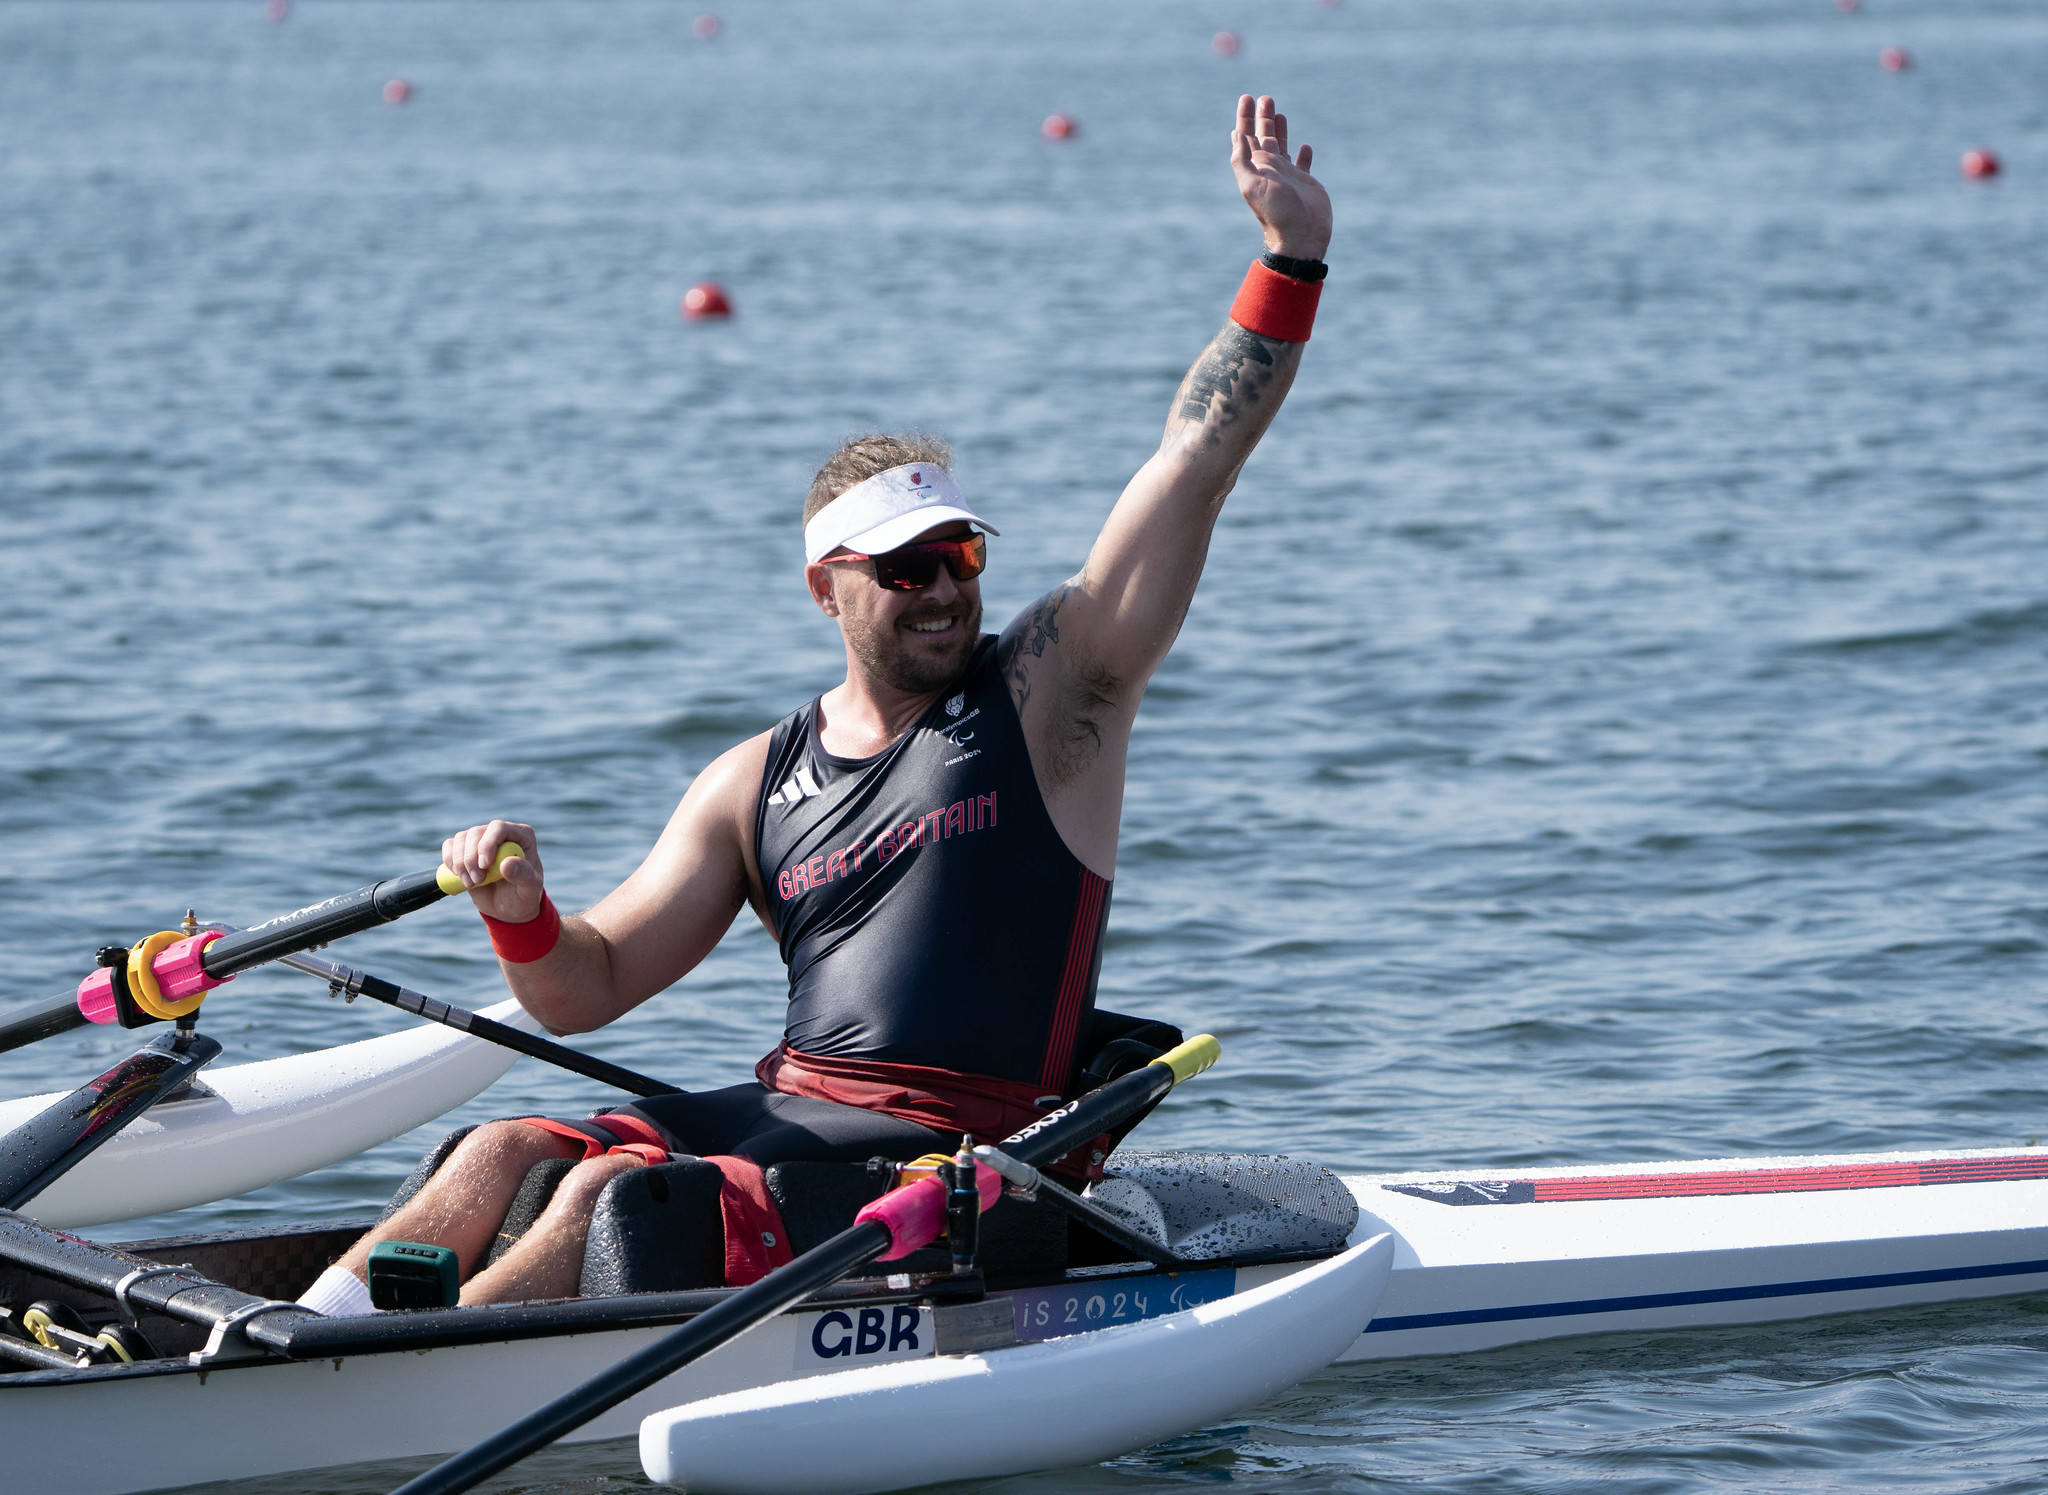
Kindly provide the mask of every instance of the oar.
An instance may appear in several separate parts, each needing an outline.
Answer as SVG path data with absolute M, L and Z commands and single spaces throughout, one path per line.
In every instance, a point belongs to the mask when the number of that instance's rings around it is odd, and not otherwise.
M 0 1052 L 6 1052 L 87 1025 L 88 1020 L 79 1008 L 75 996 L 67 995 L 45 1005 L 21 1010 L 0 1024 Z
M 445 867 L 376 883 L 211 941 L 197 957 L 208 986 L 224 982 L 242 971 L 391 921 L 465 890 L 459 877 Z M 74 999 L 67 998 L 17 1014 L 0 1025 L 0 1053 L 84 1026 L 90 1021 Z M 517 844 L 509 841 L 500 846 L 485 883 L 500 880 L 506 862 L 522 854 Z
M 944 1219 L 946 1185 L 934 1176 L 898 1189 L 864 1210 L 856 1224 L 507 1428 L 401 1486 L 393 1495 L 459 1495 L 834 1281 L 891 1250 L 899 1256 L 934 1239 Z M 1043 1166 L 1147 1108 L 1180 1082 L 1211 1066 L 1221 1054 L 1216 1038 L 1202 1034 L 1132 1073 L 1101 1086 L 1006 1140 L 1001 1150 L 1027 1163 Z
M 208 946 L 201 959 L 207 975 L 219 981 L 283 956 L 314 948 L 393 920 L 466 890 L 459 877 L 443 865 L 430 870 L 373 884 L 222 937 Z M 506 862 L 523 856 L 517 843 L 507 842 L 500 846 L 484 883 L 499 881 Z

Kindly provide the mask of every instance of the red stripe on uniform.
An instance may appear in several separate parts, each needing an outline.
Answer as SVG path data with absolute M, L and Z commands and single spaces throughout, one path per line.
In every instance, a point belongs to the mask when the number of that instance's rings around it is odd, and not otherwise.
M 1535 1202 L 1706 1196 L 1841 1190 L 2048 1178 L 2048 1153 L 1997 1157 L 1671 1174 L 1564 1177 L 1532 1180 Z
M 1082 1006 L 1095 965 L 1108 882 L 1083 866 L 1058 998 L 1039 1084 L 1046 1094 L 1061 1094 L 1069 1078 Z

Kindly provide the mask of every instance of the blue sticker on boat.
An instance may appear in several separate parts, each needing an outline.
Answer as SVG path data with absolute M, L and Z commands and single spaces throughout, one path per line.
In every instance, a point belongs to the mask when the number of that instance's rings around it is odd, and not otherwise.
M 1011 1291 L 1018 1341 L 1040 1341 L 1168 1315 L 1231 1296 L 1235 1287 L 1235 1268 L 1208 1270 Z

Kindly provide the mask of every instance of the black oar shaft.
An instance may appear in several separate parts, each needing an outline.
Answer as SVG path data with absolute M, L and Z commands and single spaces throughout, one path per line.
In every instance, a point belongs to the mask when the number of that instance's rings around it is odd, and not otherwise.
M 463 890 L 461 880 L 454 872 L 438 867 L 430 871 L 389 879 L 306 907 L 212 941 L 199 956 L 203 971 L 218 982 L 255 966 L 322 945 L 396 919 Z M 89 1021 L 72 1000 L 62 1000 L 23 1011 L 0 1022 L 0 1053 L 84 1026 Z M 500 844 L 484 884 L 500 880 L 507 862 L 524 854 L 516 842 Z
M 1048 1165 L 1163 1097 L 1176 1084 L 1176 1073 L 1164 1063 L 1152 1063 L 1103 1085 L 1041 1119 L 1002 1144 L 1002 1150 L 1036 1167 Z
M 87 1025 L 88 1020 L 78 1007 L 75 997 L 65 996 L 46 1005 L 24 1009 L 0 1024 L 0 1052 L 6 1052 Z
M 393 1495 L 456 1495 L 542 1448 L 768 1318 L 773 1317 L 887 1249 L 891 1238 L 885 1226 L 871 1222 L 855 1225 L 638 1352 L 482 1442 L 406 1483 Z
M 283 956 L 319 946 L 394 920 L 448 896 L 437 881 L 438 869 L 377 882 L 223 937 L 207 946 L 201 961 L 208 975 L 220 980 Z

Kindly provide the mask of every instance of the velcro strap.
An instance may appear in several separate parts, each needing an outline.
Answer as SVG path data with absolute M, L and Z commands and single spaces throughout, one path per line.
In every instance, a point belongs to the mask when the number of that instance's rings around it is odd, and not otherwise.
M 586 1161 L 620 1148 L 622 1141 L 609 1124 L 601 1125 L 596 1120 L 580 1121 L 566 1121 L 540 1117 L 513 1118 L 519 1122 L 582 1144 L 585 1149 L 582 1160 Z
M 793 1259 L 781 1213 L 768 1192 L 762 1167 L 747 1158 L 716 1154 L 703 1159 L 719 1168 L 724 1177 L 720 1200 L 726 1252 L 725 1285 L 735 1287 L 752 1283 Z

